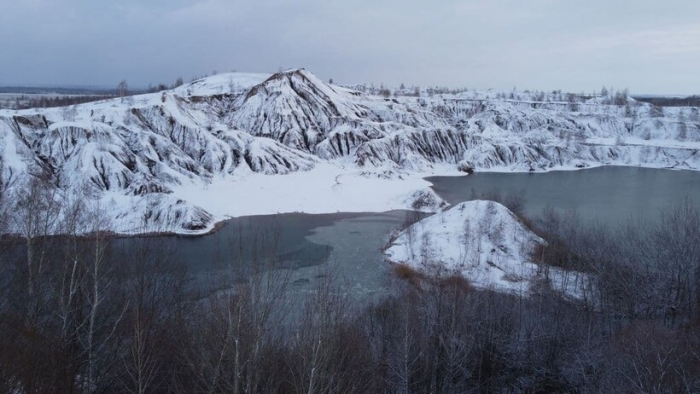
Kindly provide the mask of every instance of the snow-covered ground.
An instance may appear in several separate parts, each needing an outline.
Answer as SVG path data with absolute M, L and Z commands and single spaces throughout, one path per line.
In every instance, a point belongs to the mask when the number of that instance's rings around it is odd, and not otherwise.
M 387 259 L 394 264 L 405 264 L 426 274 L 447 277 L 454 274 L 465 276 L 473 286 L 509 292 L 529 293 L 533 287 L 545 283 L 553 289 L 574 297 L 581 297 L 584 291 L 585 274 L 568 272 L 552 267 L 543 267 L 532 262 L 536 244 L 545 244 L 544 240 L 533 233 L 511 212 L 501 204 L 491 201 L 476 200 L 459 204 L 449 209 L 419 221 L 400 232 L 385 252 Z
M 418 190 L 429 189 L 430 183 L 421 178 L 422 174 L 393 175 L 385 177 L 380 173 L 363 173 L 356 169 L 349 171 L 331 163 L 321 163 L 311 170 L 280 176 L 272 176 L 256 173 L 217 177 L 208 182 L 195 181 L 172 188 L 175 194 L 200 206 L 218 217 L 234 217 L 250 215 L 296 212 L 315 213 L 346 212 L 379 212 L 400 209 L 410 209 L 414 201 L 410 199 L 411 195 Z M 454 170 L 433 173 L 437 175 L 454 174 Z
M 605 165 L 619 165 L 698 170 L 700 166 L 700 114 L 697 108 L 657 108 L 629 99 L 622 105 L 611 105 L 602 97 L 586 98 L 554 93 L 480 91 L 441 92 L 420 89 L 420 97 L 406 96 L 384 97 L 366 93 L 364 86 L 355 90 L 325 83 L 303 68 L 272 74 L 220 74 L 189 83 L 168 91 L 52 109 L 0 110 L 0 180 L 7 193 L 20 193 L 36 175 L 48 180 L 59 198 L 88 187 L 90 197 L 109 207 L 117 232 L 154 231 L 201 233 L 211 230 L 216 222 L 232 216 L 289 212 L 378 211 L 403 208 L 438 209 L 442 204 L 422 178 L 431 175 L 454 175 L 469 171 L 542 171 L 576 169 Z
M 334 163 L 320 163 L 313 170 L 297 172 L 286 175 L 267 175 L 248 171 L 230 176 L 218 176 L 208 180 L 194 179 L 173 187 L 173 195 L 211 214 L 213 219 L 204 228 L 180 229 L 179 233 L 196 234 L 211 231 L 217 222 L 233 217 L 300 212 L 307 213 L 361 212 L 382 212 L 401 209 L 435 212 L 448 204 L 430 189 L 431 184 L 422 178 L 429 175 L 461 175 L 453 168 L 445 168 L 428 173 L 418 173 L 399 175 L 394 173 L 364 172 L 355 168 L 350 170 Z M 131 207 L 143 199 L 139 196 L 125 196 L 118 193 L 104 193 L 103 203 L 110 211 L 121 212 L 115 224 L 121 233 L 141 232 L 149 225 L 129 214 Z M 167 226 L 151 228 L 153 232 L 173 231 Z
M 174 93 L 185 96 L 210 96 L 224 93 L 228 93 L 238 91 L 244 91 L 262 83 L 271 76 L 271 74 L 257 73 L 224 73 L 201 79 L 188 84 L 183 85 L 175 89 Z

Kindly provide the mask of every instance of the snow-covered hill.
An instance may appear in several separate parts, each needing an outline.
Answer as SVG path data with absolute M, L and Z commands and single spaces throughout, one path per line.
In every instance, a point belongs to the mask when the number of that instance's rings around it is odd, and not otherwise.
M 326 83 L 302 68 L 272 74 L 222 74 L 192 82 L 169 91 L 60 108 L 13 111 L 0 109 L 0 181 L 8 194 L 24 188 L 32 176 L 50 181 L 59 196 L 89 187 L 92 198 L 101 200 L 112 214 L 118 232 L 148 231 L 205 232 L 226 216 L 295 211 L 318 212 L 396 209 L 416 206 L 414 199 L 425 195 L 428 184 L 421 176 L 467 170 L 540 171 L 611 164 L 700 169 L 700 131 L 698 108 L 658 109 L 629 100 L 625 105 L 608 105 L 597 97 L 573 104 L 553 95 L 520 93 L 516 96 L 490 92 L 466 92 L 416 97 L 382 97 Z
M 545 244 L 545 241 L 526 228 L 518 218 L 504 206 L 492 201 L 476 200 L 458 204 L 450 209 L 419 221 L 400 232 L 385 252 L 387 258 L 391 263 L 404 264 L 427 274 L 448 277 L 455 274 L 464 276 L 474 286 L 502 291 L 530 292 L 532 286 L 546 278 L 552 288 L 574 296 L 582 295 L 581 282 L 574 280 L 575 273 L 568 273 L 552 267 L 547 270 L 531 261 L 537 244 Z

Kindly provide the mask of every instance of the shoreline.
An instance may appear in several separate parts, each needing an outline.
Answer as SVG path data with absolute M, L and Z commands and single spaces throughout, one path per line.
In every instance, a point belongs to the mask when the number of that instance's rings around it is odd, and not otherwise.
M 396 204 L 397 201 L 384 201 L 373 204 L 379 209 L 374 209 L 370 206 L 364 206 L 364 209 L 354 209 L 350 207 L 345 210 L 336 209 L 330 210 L 307 210 L 301 209 L 272 212 L 252 212 L 236 215 L 223 215 L 215 219 L 210 226 L 200 231 L 152 231 L 148 232 L 108 231 L 106 236 L 110 239 L 150 238 L 162 237 L 183 238 L 199 238 L 215 234 L 228 225 L 230 221 L 234 219 L 291 214 L 314 215 L 347 214 L 359 215 L 380 214 L 395 211 L 418 212 L 433 214 L 438 211 L 415 210 L 408 204 Z M 673 167 L 666 167 L 635 165 L 607 164 L 597 164 L 582 168 L 574 167 L 556 167 L 545 170 L 529 171 L 510 168 L 494 168 L 483 171 L 475 171 L 473 174 L 487 173 L 502 174 L 544 174 L 554 172 L 568 172 L 606 167 L 639 168 L 654 170 L 662 170 L 700 172 L 700 169 L 689 169 Z M 427 188 L 444 200 L 445 199 L 432 189 L 434 185 L 429 179 L 436 177 L 466 177 L 472 174 L 455 171 L 437 171 L 408 174 L 409 179 L 396 179 L 386 180 L 386 182 L 399 182 L 412 183 L 417 179 L 424 182 L 424 186 L 413 190 L 413 192 L 418 192 Z M 17 234 L 2 234 L 0 238 L 0 243 L 14 243 L 23 242 L 24 238 Z M 273 180 L 291 175 L 266 176 Z M 66 234 L 48 235 L 48 237 L 60 237 Z M 340 176 L 353 174 L 341 172 Z M 84 234 L 80 236 L 89 238 L 90 234 Z
M 413 209 L 407 204 L 396 204 L 396 201 L 385 201 L 372 204 L 380 209 L 370 209 L 366 206 L 362 209 L 355 209 L 351 206 L 344 210 L 340 209 L 325 210 L 321 209 L 313 210 L 300 209 L 290 210 L 279 210 L 275 212 L 257 212 L 253 209 L 250 213 L 231 215 L 224 215 L 215 219 L 214 223 L 208 228 L 199 232 L 159 231 L 134 234 L 130 233 L 116 233 L 115 238 L 121 238 L 163 236 L 190 238 L 202 237 L 216 233 L 227 224 L 229 220 L 238 218 L 287 214 L 323 215 L 328 214 L 369 214 L 384 213 L 397 210 L 420 212 L 427 212 Z M 555 172 L 568 172 L 607 167 L 638 168 L 657 170 L 700 172 L 700 169 L 689 169 L 673 167 L 667 167 L 636 165 L 608 164 L 597 164 L 584 167 L 559 166 L 549 169 L 532 171 L 509 168 L 494 168 L 482 171 L 474 171 L 474 174 L 488 173 L 541 174 Z M 414 193 L 428 188 L 437 194 L 432 188 L 434 184 L 429 179 L 435 177 L 465 177 L 472 174 L 455 171 L 439 171 L 415 173 L 409 174 L 410 179 L 391 179 L 386 182 L 402 182 L 411 183 L 418 179 L 425 183 L 425 187 L 420 187 L 413 190 Z M 266 176 L 276 178 L 281 177 L 287 177 L 294 174 L 275 176 Z M 307 173 L 313 174 L 313 169 Z M 345 174 L 341 173 L 340 176 L 353 174 Z

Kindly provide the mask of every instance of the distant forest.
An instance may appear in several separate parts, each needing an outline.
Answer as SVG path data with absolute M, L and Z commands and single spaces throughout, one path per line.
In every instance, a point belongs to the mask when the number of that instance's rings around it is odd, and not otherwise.
M 163 84 L 153 85 L 149 84 L 147 88 L 130 89 L 126 80 L 122 80 L 114 89 L 83 87 L 42 87 L 0 86 L 0 95 L 6 95 L 4 99 L 0 96 L 0 108 L 18 109 L 63 107 L 119 97 L 123 97 L 149 93 L 153 93 L 181 86 L 185 82 L 179 77 L 174 84 L 170 85 Z M 196 76 L 193 81 L 200 78 Z
M 652 104 L 657 106 L 666 107 L 695 107 L 700 106 L 700 96 L 696 95 L 684 97 L 666 97 L 660 96 L 656 97 L 648 96 L 641 96 L 633 97 L 635 100 Z
M 150 85 L 146 88 L 134 89 L 129 89 L 127 82 L 123 80 L 113 89 L 94 87 L 34 87 L 12 86 L 0 86 L 0 95 L 8 95 L 4 100 L 0 96 L 0 108 L 16 109 L 47 108 L 69 106 L 119 97 L 158 92 L 178 87 L 185 83 L 179 77 L 173 85 L 162 84 Z M 630 96 L 638 101 L 661 107 L 700 107 L 700 95 L 694 95 L 685 97 L 669 96 L 641 96 Z M 357 85 L 352 88 L 371 94 L 391 97 L 392 91 L 383 85 L 379 88 Z M 421 89 L 417 87 L 406 88 L 403 83 L 400 88 L 393 91 L 394 96 L 420 96 Z M 449 93 L 455 94 L 467 89 L 429 88 L 425 91 L 430 95 L 434 94 Z M 618 92 L 619 103 L 627 98 L 627 91 Z M 604 95 L 608 95 L 607 90 L 603 87 Z M 568 100 L 571 101 L 574 96 L 570 94 Z M 193 81 L 203 77 L 193 77 Z M 581 94 L 581 98 L 591 98 Z M 562 101 L 561 91 L 558 91 Z M 545 101 L 542 96 L 539 101 Z M 506 99 L 505 92 L 502 98 Z M 216 76 L 216 71 L 211 74 Z M 333 83 L 331 79 L 328 83 Z

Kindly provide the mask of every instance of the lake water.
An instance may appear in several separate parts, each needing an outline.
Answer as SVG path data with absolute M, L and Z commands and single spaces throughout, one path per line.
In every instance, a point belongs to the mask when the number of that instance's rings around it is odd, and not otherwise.
M 387 283 L 391 278 L 388 267 L 380 250 L 387 242 L 390 234 L 410 216 L 427 216 L 407 211 L 392 211 L 383 213 L 286 214 L 254 216 L 230 219 L 215 233 L 199 237 L 166 236 L 158 238 L 170 256 L 185 263 L 188 273 L 192 276 L 195 285 L 207 292 L 226 288 L 249 273 L 251 261 L 277 260 L 277 265 L 289 270 L 292 292 L 303 294 L 315 290 L 321 281 L 332 275 L 335 282 L 348 296 L 357 299 L 371 299 L 384 293 Z M 114 241 L 114 248 L 128 248 L 134 238 L 122 238 Z
M 576 210 L 580 218 L 591 221 L 596 221 L 613 226 L 624 223 L 631 218 L 658 219 L 662 211 L 671 205 L 680 203 L 686 197 L 700 207 L 700 172 L 653 169 L 633 167 L 599 167 L 597 168 L 574 171 L 556 171 L 545 173 L 476 173 L 461 177 L 431 177 L 426 179 L 433 184 L 433 189 L 441 196 L 452 204 L 472 199 L 473 192 L 480 193 L 497 191 L 504 196 L 510 193 L 522 196 L 525 200 L 525 214 L 529 217 L 534 218 L 540 215 L 545 207 L 551 207 L 561 211 Z
M 246 261 L 274 258 L 291 273 L 292 290 L 297 293 L 312 292 L 324 277 L 331 274 L 338 279 L 344 292 L 356 299 L 371 299 L 384 293 L 391 275 L 380 249 L 386 243 L 391 232 L 398 228 L 410 213 L 404 210 L 381 213 L 287 214 L 256 216 L 231 219 L 216 233 L 200 237 L 165 237 L 172 255 L 185 262 L 189 271 L 201 287 L 213 290 L 225 288 L 245 275 Z M 480 173 L 459 177 L 434 177 L 427 179 L 434 184 L 434 190 L 452 204 L 471 199 L 472 191 L 483 192 L 517 193 L 525 198 L 525 211 L 528 216 L 537 217 L 546 206 L 561 210 L 576 209 L 582 218 L 601 221 L 613 225 L 622 223 L 631 217 L 657 218 L 662 209 L 687 196 L 700 206 L 700 172 L 662 170 L 624 167 L 601 167 L 587 170 L 543 173 Z M 129 238 L 116 241 L 128 245 Z

